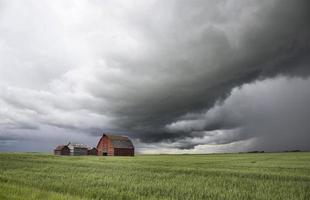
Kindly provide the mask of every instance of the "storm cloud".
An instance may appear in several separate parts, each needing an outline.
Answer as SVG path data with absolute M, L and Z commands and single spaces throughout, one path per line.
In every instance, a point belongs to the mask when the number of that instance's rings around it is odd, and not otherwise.
M 197 145 L 208 144 L 229 144 L 234 142 L 252 140 L 251 145 L 245 149 L 250 150 L 265 150 L 269 151 L 300 150 L 309 150 L 309 132 L 310 128 L 309 123 L 307 123 L 310 110 L 308 104 L 310 97 L 310 82 L 309 78 L 303 79 L 278 77 L 271 80 L 258 81 L 250 84 L 246 84 L 239 88 L 233 89 L 230 96 L 222 102 L 218 102 L 215 106 L 204 113 L 187 114 L 182 118 L 175 122 L 167 125 L 166 130 L 173 132 L 178 132 L 183 131 L 187 133 L 192 133 L 192 136 L 200 139 L 193 140 L 188 137 L 182 141 L 184 147 L 187 144 L 191 149 Z
M 202 148 L 199 152 L 204 152 L 202 145 L 227 145 L 218 147 L 226 151 L 255 149 L 281 150 L 299 148 L 310 149 L 309 145 L 304 142 L 309 136 L 307 118 L 310 112 L 307 108 L 310 96 L 307 89 L 309 84 L 310 16 L 310 3 L 305 0 L 292 1 L 288 0 L 248 1 L 234 0 L 125 2 L 121 1 L 9 1 L 1 0 L 0 6 L 0 131 L 1 149 L 14 149 L 8 144 L 29 141 L 34 150 L 51 149 L 55 143 L 65 140 L 87 140 L 95 142 L 98 136 L 105 131 L 129 135 L 141 149 L 149 147 L 171 150 Z M 45 144 L 45 148 L 31 144 L 37 140 Z M 234 144 L 243 143 L 243 148 L 236 148 Z

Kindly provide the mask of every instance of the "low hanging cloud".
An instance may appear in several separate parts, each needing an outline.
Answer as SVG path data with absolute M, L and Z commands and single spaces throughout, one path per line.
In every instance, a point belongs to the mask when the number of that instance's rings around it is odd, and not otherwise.
M 265 91 L 273 98 L 280 98 L 282 94 L 270 93 L 274 77 L 289 77 L 290 82 L 285 78 L 276 78 L 273 82 L 295 86 L 301 79 L 308 80 L 309 72 L 310 29 L 309 18 L 310 3 L 306 0 L 230 1 L 161 1 L 133 2 L 115 1 L 111 2 L 87 1 L 39 1 L 16 2 L 1 0 L 0 5 L 0 135 L 4 135 L 2 141 L 15 141 L 39 137 L 55 139 L 55 143 L 64 139 L 61 135 L 71 136 L 76 140 L 83 140 L 89 136 L 93 142 L 104 131 L 126 134 L 136 140 L 141 147 L 146 144 L 167 145 L 174 149 L 183 149 L 194 148 L 204 144 L 224 144 L 257 138 L 246 146 L 268 148 L 274 144 L 276 149 L 283 148 L 277 142 L 264 146 L 261 138 L 276 137 L 277 133 L 273 133 L 274 127 L 262 120 L 255 121 L 251 115 L 246 122 L 240 115 L 248 113 L 248 109 L 237 113 L 230 110 L 224 115 L 216 112 L 221 102 L 230 102 L 239 87 L 243 88 L 250 87 L 254 98 L 261 99 L 255 88 L 266 83 Z M 262 106 L 258 100 L 253 107 L 268 108 L 273 103 L 266 99 Z M 295 101 L 284 103 L 290 107 L 294 107 Z M 306 130 L 307 124 L 299 124 L 300 129 Z M 236 105 L 247 100 L 239 99 Z M 309 148 L 304 144 L 301 148 Z M 305 138 L 302 133 L 299 138 Z
M 278 78 L 255 82 L 250 84 L 246 84 L 239 88 L 233 89 L 230 96 L 222 102 L 218 102 L 215 106 L 204 113 L 188 114 L 173 123 L 166 126 L 166 129 L 171 132 L 182 132 L 191 133 L 191 137 L 196 137 L 196 141 L 189 137 L 184 140 L 182 146 L 186 147 L 186 145 L 192 148 L 197 145 L 208 144 L 229 144 L 234 142 L 251 140 L 251 146 L 247 146 L 242 150 L 265 150 L 269 151 L 292 150 L 309 150 L 309 145 L 308 141 L 310 126 L 307 122 L 310 111 L 308 104 L 310 100 L 310 91 L 306 88 L 310 88 L 310 79 L 290 78 L 278 77 Z

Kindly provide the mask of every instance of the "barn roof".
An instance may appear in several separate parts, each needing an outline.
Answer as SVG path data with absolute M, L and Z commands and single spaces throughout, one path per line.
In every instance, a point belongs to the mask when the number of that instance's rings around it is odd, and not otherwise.
M 105 136 L 109 138 L 111 141 L 114 148 L 128 148 L 133 149 L 134 147 L 131 141 L 128 137 L 124 136 L 115 135 L 109 134 L 103 134 L 103 138 Z
M 117 140 L 113 139 L 112 142 L 114 148 L 133 148 L 132 142 L 128 139 L 129 140 Z
M 129 140 L 128 137 L 124 136 L 117 135 L 107 134 L 103 134 L 106 135 L 109 139 L 114 140 Z
M 72 148 L 83 148 L 88 149 L 89 147 L 87 145 L 79 143 L 73 143 L 69 142 L 67 146 L 71 149 Z
M 60 145 L 56 147 L 55 150 L 59 150 L 59 151 L 66 147 L 68 148 L 68 146 L 64 145 Z

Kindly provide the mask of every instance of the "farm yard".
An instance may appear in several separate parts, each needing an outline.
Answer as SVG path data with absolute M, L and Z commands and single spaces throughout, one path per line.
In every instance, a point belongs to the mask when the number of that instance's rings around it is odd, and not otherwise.
M 66 200 L 109 199 L 113 200 L 122 199 L 154 199 L 217 199 L 221 200 L 242 199 L 305 200 L 310 199 L 310 153 L 301 153 L 226 154 L 194 155 L 140 155 L 133 157 L 117 157 L 77 156 L 73 157 L 31 153 L 0 153 L 0 199 L 29 200 L 40 199 Z

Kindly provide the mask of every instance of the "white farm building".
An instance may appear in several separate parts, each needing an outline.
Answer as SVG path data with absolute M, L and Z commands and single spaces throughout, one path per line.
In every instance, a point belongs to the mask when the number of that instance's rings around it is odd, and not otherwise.
M 70 143 L 69 141 L 68 145 L 67 145 L 70 150 L 70 155 L 74 156 L 87 155 L 88 155 L 88 146 L 84 144 L 74 143 Z

